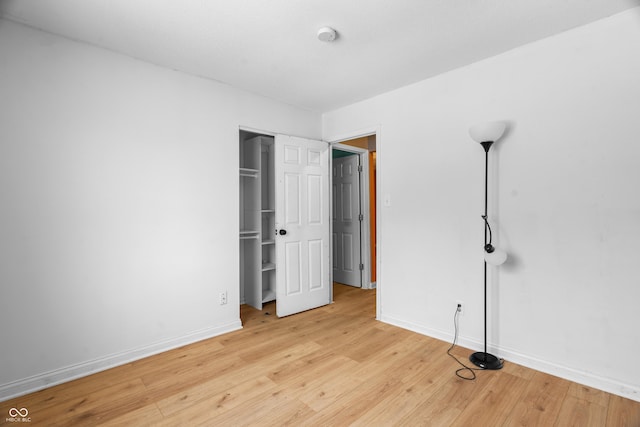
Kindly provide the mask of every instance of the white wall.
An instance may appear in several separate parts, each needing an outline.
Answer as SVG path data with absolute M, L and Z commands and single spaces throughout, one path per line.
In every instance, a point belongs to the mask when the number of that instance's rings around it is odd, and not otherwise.
M 238 126 L 317 138 L 322 134 L 320 116 L 232 89 L 223 85 L 158 67 L 103 50 L 47 34 L 0 19 L 0 242 L 0 399 L 152 353 L 240 327 L 238 277 Z M 218 305 L 218 294 L 228 291 L 228 306 Z
M 636 369 L 640 345 L 638 337 L 640 289 L 640 119 L 640 8 L 508 52 L 473 65 L 325 114 L 323 136 L 329 141 L 364 128 L 381 127 L 378 143 L 379 193 L 391 195 L 391 206 L 379 209 L 379 286 L 382 320 L 450 341 L 456 300 L 464 300 L 466 312 L 461 320 L 462 344 L 481 349 L 482 328 L 483 149 L 468 136 L 468 126 L 480 121 L 500 119 L 509 121 L 509 133 L 491 149 L 490 217 L 496 236 L 495 241 L 510 253 L 508 264 L 490 272 L 490 350 L 507 359 L 635 399 L 640 401 L 640 370 Z

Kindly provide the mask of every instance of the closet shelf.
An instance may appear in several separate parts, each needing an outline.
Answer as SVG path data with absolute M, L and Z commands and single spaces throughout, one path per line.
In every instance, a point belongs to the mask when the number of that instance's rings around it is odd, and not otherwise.
M 240 168 L 239 170 L 240 176 L 250 177 L 253 178 L 257 178 L 259 174 L 259 170 L 255 169 L 245 168 Z
M 267 263 L 262 263 L 262 271 L 274 270 L 276 267 L 275 263 L 265 262 Z
M 272 290 L 267 290 L 263 292 L 262 298 L 262 302 L 264 303 L 275 300 L 276 298 L 276 293 Z

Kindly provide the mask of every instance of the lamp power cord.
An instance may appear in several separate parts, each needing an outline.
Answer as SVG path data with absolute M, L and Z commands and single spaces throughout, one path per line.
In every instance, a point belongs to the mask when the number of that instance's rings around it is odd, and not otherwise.
M 460 312 L 457 306 L 454 316 L 454 337 L 453 341 L 451 345 L 447 351 L 447 354 L 457 362 L 461 367 L 455 371 L 456 376 L 464 380 L 472 381 L 476 379 L 476 375 L 475 371 L 484 370 L 480 368 L 473 368 L 466 365 L 462 362 L 454 355 L 450 352 L 455 348 L 457 344 L 459 327 L 458 324 L 458 320 Z

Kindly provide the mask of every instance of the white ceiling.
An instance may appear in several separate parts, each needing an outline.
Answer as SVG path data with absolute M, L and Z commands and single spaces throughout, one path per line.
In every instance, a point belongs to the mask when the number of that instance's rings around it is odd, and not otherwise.
M 83 41 L 166 67 L 205 77 L 310 110 L 325 112 L 438 74 L 640 5 L 639 0 L 0 0 L 0 14 L 6 18 L 70 38 Z M 316 34 L 321 26 L 332 26 L 340 35 L 333 44 L 317 41 Z

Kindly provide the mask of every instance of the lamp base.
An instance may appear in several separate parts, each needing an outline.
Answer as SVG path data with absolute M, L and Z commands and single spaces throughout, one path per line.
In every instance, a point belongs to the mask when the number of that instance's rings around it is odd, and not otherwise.
M 483 352 L 474 352 L 469 358 L 470 361 L 477 366 L 482 369 L 493 370 L 500 370 L 503 366 L 503 361 L 495 356 L 491 354 Z

